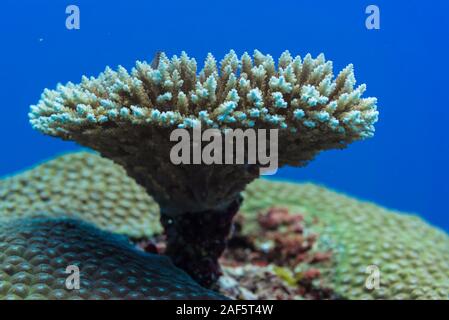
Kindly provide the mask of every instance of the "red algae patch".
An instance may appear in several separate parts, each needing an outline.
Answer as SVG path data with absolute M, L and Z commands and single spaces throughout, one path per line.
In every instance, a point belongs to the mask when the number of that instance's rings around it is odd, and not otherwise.
M 235 220 L 235 230 L 229 241 L 228 248 L 220 260 L 224 273 L 219 282 L 220 292 L 229 297 L 236 299 L 332 299 L 336 298 L 332 290 L 323 283 L 320 265 L 331 263 L 332 255 L 330 251 L 323 252 L 315 250 L 315 245 L 319 235 L 310 231 L 301 213 L 291 213 L 287 208 L 273 207 L 267 210 L 259 212 L 257 219 L 258 229 L 248 234 L 243 234 L 242 229 L 244 222 L 244 217 L 238 213 Z
M 228 246 L 220 260 L 222 274 L 215 288 L 219 292 L 232 299 L 255 300 L 276 299 L 280 300 L 317 299 L 333 299 L 338 298 L 330 288 L 323 281 L 321 266 L 332 264 L 332 251 L 320 251 L 315 248 L 319 235 L 310 230 L 310 224 L 318 221 L 306 222 L 303 215 L 297 212 L 293 213 L 287 209 L 279 207 L 273 207 L 269 209 L 259 212 L 257 218 L 257 228 L 253 231 L 245 234 L 242 230 L 246 220 L 242 214 L 237 214 L 234 221 L 234 229 L 228 241 Z M 146 252 L 164 254 L 166 246 L 164 236 L 160 235 L 149 239 L 140 239 L 135 242 L 137 247 Z

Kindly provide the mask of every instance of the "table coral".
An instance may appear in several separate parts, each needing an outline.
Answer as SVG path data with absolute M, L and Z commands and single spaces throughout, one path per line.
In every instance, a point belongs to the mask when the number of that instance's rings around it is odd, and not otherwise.
M 246 234 L 253 234 L 257 232 L 259 214 L 274 206 L 287 208 L 292 213 L 300 213 L 306 220 L 317 220 L 312 224 L 314 233 L 319 236 L 315 244 L 320 251 L 332 250 L 332 265 L 328 268 L 322 269 L 322 276 L 326 277 L 335 293 L 344 298 L 355 299 L 397 299 L 401 298 L 414 299 L 449 298 L 449 236 L 424 222 L 419 217 L 385 209 L 374 204 L 357 200 L 316 185 L 268 181 L 261 179 L 250 184 L 244 194 L 246 200 L 240 210 L 245 219 L 242 232 Z M 66 176 L 65 170 L 71 172 L 73 167 L 77 168 L 85 165 L 86 161 L 102 164 L 86 166 L 87 176 L 94 176 L 102 180 L 113 174 L 117 184 L 124 188 L 123 193 L 135 192 L 136 200 L 130 203 L 131 208 L 138 208 L 146 216 L 139 223 L 147 219 L 157 222 L 158 210 L 154 202 L 141 187 L 134 189 L 132 184 L 123 184 L 130 180 L 119 166 L 96 155 L 83 152 L 71 155 L 65 155 L 49 162 L 59 170 L 61 176 Z M 52 203 L 56 206 L 65 199 L 57 193 L 50 193 L 50 202 L 44 201 L 39 197 L 38 189 L 33 188 L 21 197 L 4 197 L 18 192 L 17 188 L 11 189 L 12 184 L 6 184 L 0 179 L 0 193 L 3 197 L 1 203 L 8 202 L 7 206 L 0 207 L 0 216 L 14 218 L 16 211 L 7 208 L 20 208 L 20 201 L 30 203 L 29 198 L 36 202 Z M 104 227 L 103 218 L 118 222 L 109 228 L 113 231 L 128 233 L 135 225 L 126 228 L 130 218 L 110 211 L 112 216 L 106 215 L 103 210 L 85 211 L 83 206 L 79 217 L 90 217 L 92 222 Z M 367 278 L 366 267 L 374 264 L 380 267 L 381 285 L 380 289 L 372 291 L 365 288 L 364 283 Z M 146 228 L 139 231 L 137 237 L 151 238 L 161 230 L 159 226 L 156 232 Z M 27 175 L 31 186 L 38 175 L 43 164 L 33 169 Z M 74 175 L 70 181 L 75 185 L 82 185 L 85 178 L 81 175 Z M 52 185 L 52 178 L 40 182 L 45 185 Z M 7 179 L 19 179 L 22 174 Z M 80 189 L 80 193 L 88 192 L 88 189 Z M 20 214 L 20 216 L 33 213 L 29 211 Z
M 158 255 L 144 253 L 137 250 L 123 237 L 100 230 L 84 222 L 65 218 L 30 218 L 4 221 L 0 225 L 0 299 L 224 299 L 220 295 L 201 287 L 184 272 L 173 265 L 168 258 Z M 70 274 L 66 274 L 66 268 L 73 265 L 78 267 L 80 272 L 79 289 L 67 289 L 66 281 Z
M 202 70 L 197 74 L 197 62 L 183 53 L 170 59 L 163 53 L 158 56 L 157 63 L 137 62 L 131 73 L 120 66 L 116 72 L 108 68 L 96 78 L 83 77 L 80 84 L 57 85 L 56 90 L 45 90 L 37 104 L 31 107 L 29 117 L 33 128 L 49 135 L 71 140 L 96 150 L 124 167 L 129 175 L 145 188 L 161 207 L 161 222 L 168 237 L 167 252 L 177 264 L 206 286 L 214 283 L 219 275 L 218 258 L 225 247 L 225 239 L 231 227 L 232 219 L 241 204 L 241 193 L 247 184 L 259 176 L 260 164 L 176 165 L 170 160 L 170 153 L 175 143 L 169 139 L 172 131 L 178 127 L 193 130 L 201 125 L 201 129 L 218 128 L 224 136 L 229 129 L 279 129 L 279 141 L 274 142 L 281 152 L 278 156 L 278 166 L 288 165 L 303 166 L 321 151 L 336 148 L 343 148 L 352 142 L 373 136 L 375 123 L 378 115 L 375 98 L 361 98 L 366 88 L 364 84 L 356 87 L 352 64 L 346 67 L 334 78 L 332 62 L 326 60 L 322 54 L 315 58 L 310 55 L 292 57 L 287 50 L 280 56 L 277 67 L 273 58 L 256 50 L 252 58 L 247 52 L 239 59 L 234 51 L 226 55 L 218 67 L 214 57 L 209 53 Z M 189 250 L 183 249 L 187 243 Z

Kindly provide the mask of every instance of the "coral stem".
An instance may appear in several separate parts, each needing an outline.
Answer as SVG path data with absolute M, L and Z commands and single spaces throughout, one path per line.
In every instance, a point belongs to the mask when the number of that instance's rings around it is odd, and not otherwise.
M 164 228 L 167 239 L 167 248 L 166 253 L 173 261 L 177 266 L 183 269 L 193 277 L 197 282 L 206 287 L 212 287 L 221 275 L 221 269 L 218 262 L 218 259 L 226 248 L 227 238 L 231 230 L 233 218 L 237 212 L 242 201 L 242 197 L 237 198 L 227 208 L 219 210 L 209 210 L 201 212 L 186 212 L 182 214 L 172 215 L 161 209 L 161 222 Z

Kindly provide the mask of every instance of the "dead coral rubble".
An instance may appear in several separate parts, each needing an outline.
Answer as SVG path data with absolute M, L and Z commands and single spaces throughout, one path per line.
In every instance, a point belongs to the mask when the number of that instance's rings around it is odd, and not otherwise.
M 229 245 L 220 261 L 224 269 L 224 274 L 219 282 L 220 288 L 222 293 L 233 298 L 250 299 L 328 299 L 337 297 L 321 280 L 320 264 L 327 264 L 332 258 L 332 252 L 321 252 L 315 250 L 315 243 L 319 235 L 311 233 L 307 234 L 308 228 L 301 214 L 292 214 L 285 208 L 274 207 L 259 213 L 258 218 L 259 230 L 249 235 L 243 235 L 240 231 L 245 218 L 241 215 L 237 215 L 235 232 L 229 241 Z

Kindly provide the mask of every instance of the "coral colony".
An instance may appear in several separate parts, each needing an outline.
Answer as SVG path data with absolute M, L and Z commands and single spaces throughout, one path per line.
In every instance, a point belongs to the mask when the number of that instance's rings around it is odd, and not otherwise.
M 197 62 L 185 53 L 169 58 L 162 52 L 155 63 L 137 62 L 131 73 L 120 66 L 116 72 L 108 68 L 96 78 L 83 77 L 80 84 L 59 84 L 55 90 L 46 89 L 37 105 L 32 106 L 29 115 L 32 127 L 46 134 L 77 142 L 98 151 L 104 156 L 123 166 L 128 174 L 144 187 L 160 206 L 162 223 L 167 239 L 166 253 L 178 267 L 183 269 L 202 285 L 211 287 L 221 274 L 218 259 L 225 248 L 232 221 L 242 202 L 241 193 L 247 184 L 259 176 L 260 163 L 252 164 L 173 164 L 169 157 L 175 143 L 169 139 L 174 129 L 193 130 L 201 124 L 202 129 L 220 129 L 224 136 L 229 129 L 278 129 L 278 165 L 303 166 L 322 150 L 343 148 L 354 141 L 372 137 L 374 132 L 373 124 L 377 121 L 376 98 L 361 98 L 366 88 L 363 83 L 356 88 L 352 65 L 347 66 L 334 78 L 331 61 L 326 61 L 322 54 L 315 58 L 310 55 L 292 57 L 288 51 L 282 53 L 276 66 L 273 58 L 256 50 L 252 57 L 245 52 L 239 59 L 234 51 L 230 51 L 217 66 L 215 58 L 208 53 L 203 69 L 197 72 Z
M 128 175 L 122 167 L 94 153 L 78 152 L 60 156 L 21 173 L 0 180 L 0 299 L 183 299 L 224 298 L 198 286 L 179 269 L 173 267 L 168 260 L 155 257 L 154 253 L 164 254 L 164 240 L 159 222 L 158 204 Z M 440 230 L 429 225 L 417 216 L 391 211 L 374 204 L 360 201 L 313 184 L 290 183 L 256 179 L 242 193 L 245 199 L 235 220 L 235 226 L 226 250 L 220 261 L 224 273 L 218 282 L 221 293 L 226 297 L 239 299 L 449 299 L 449 236 Z M 78 266 L 80 271 L 80 290 L 68 290 L 65 285 L 68 276 L 64 270 L 71 264 Z M 369 289 L 365 282 L 375 274 L 368 271 L 376 267 L 380 270 L 380 288 Z M 132 239 L 133 247 L 126 238 Z
M 123 237 L 106 232 L 80 221 L 62 217 L 52 219 L 45 217 L 30 219 L 19 219 L 0 223 L 0 260 L 3 264 L 0 285 L 0 298 L 6 291 L 8 299 L 118 299 L 141 299 L 151 297 L 155 299 L 223 299 L 221 295 L 203 288 L 196 283 L 184 272 L 174 266 L 167 257 L 154 254 L 143 254 L 135 248 Z M 79 281 L 79 290 L 67 290 L 65 283 L 68 276 L 65 272 L 66 267 L 77 261 L 81 261 Z

